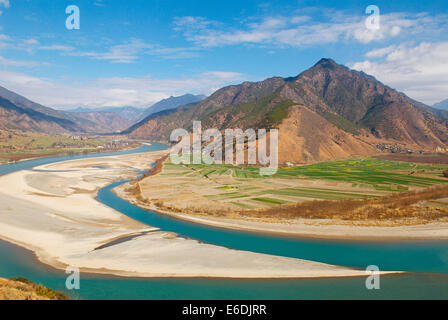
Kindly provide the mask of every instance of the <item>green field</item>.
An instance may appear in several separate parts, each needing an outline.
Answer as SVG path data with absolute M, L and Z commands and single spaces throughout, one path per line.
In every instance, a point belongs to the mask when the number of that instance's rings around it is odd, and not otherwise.
M 250 179 L 264 179 L 275 178 L 290 179 L 301 178 L 318 179 L 340 181 L 351 183 L 355 186 L 360 186 L 371 187 L 378 190 L 391 191 L 401 191 L 408 190 L 408 186 L 423 187 L 427 187 L 436 184 L 448 182 L 447 180 L 442 177 L 442 172 L 448 169 L 448 165 L 442 165 L 420 164 L 385 160 L 370 158 L 355 159 L 340 161 L 334 161 L 288 168 L 280 168 L 276 174 L 272 176 L 259 176 L 259 168 L 247 167 L 238 167 L 230 165 L 207 165 L 203 164 L 197 165 L 186 165 L 183 174 L 190 176 L 215 176 L 232 174 L 233 178 Z M 169 170 L 170 166 L 178 166 L 169 163 L 165 166 Z
M 274 176 L 260 176 L 258 168 L 250 167 L 238 167 L 230 165 L 176 165 L 166 162 L 162 176 L 171 177 L 181 176 L 192 184 L 200 183 L 204 185 L 211 184 L 214 192 L 208 192 L 202 195 L 210 200 L 230 203 L 241 208 L 252 208 L 260 206 L 269 206 L 302 201 L 306 199 L 340 200 L 357 198 L 361 199 L 379 197 L 391 192 L 397 192 L 409 190 L 409 188 L 424 188 L 448 182 L 448 179 L 442 178 L 442 171 L 448 169 L 448 165 L 438 165 L 410 163 L 369 158 L 334 161 L 288 168 L 281 168 Z M 321 181 L 323 186 L 315 185 L 314 181 Z M 343 189 L 339 186 L 343 182 Z M 185 181 L 183 185 L 189 185 Z
M 67 136 L 26 133 L 16 134 L 4 136 L 0 140 L 0 150 L 8 149 L 13 150 L 40 150 L 55 149 L 58 147 L 76 147 L 81 148 L 96 147 L 104 144 L 107 142 L 94 139 L 79 140 L 79 139 L 75 140 Z
M 343 181 L 351 183 L 370 186 L 378 190 L 391 191 L 406 191 L 410 186 L 419 187 L 428 187 L 436 184 L 448 182 L 447 180 L 442 177 L 442 171 L 447 169 L 448 165 L 439 165 L 421 164 L 383 160 L 370 158 L 328 162 L 311 165 L 291 168 L 280 169 L 275 176 L 284 178 L 307 177 L 307 178 Z
M 19 156 L 25 154 L 42 154 L 65 153 L 75 153 L 90 152 L 96 150 L 97 147 L 106 145 L 107 141 L 99 140 L 85 137 L 81 139 L 80 137 L 73 138 L 68 136 L 60 135 L 52 135 L 27 132 L 14 132 L 1 133 L 0 137 L 0 162 L 7 162 L 9 158 L 13 155 Z

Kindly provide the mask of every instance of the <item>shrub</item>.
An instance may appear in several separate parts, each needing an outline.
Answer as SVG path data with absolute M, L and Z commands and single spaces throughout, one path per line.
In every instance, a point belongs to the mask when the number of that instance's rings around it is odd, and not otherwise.
M 31 281 L 23 277 L 16 277 L 9 280 L 14 281 L 26 284 L 30 286 L 34 289 L 34 293 L 39 296 L 47 298 L 53 300 L 68 300 L 68 298 L 64 293 L 56 291 L 52 289 L 47 288 L 42 285 L 37 285 L 35 284 Z
M 35 293 L 40 296 L 48 298 L 52 300 L 68 300 L 67 296 L 64 294 L 51 289 L 45 287 L 41 285 L 37 285 L 35 288 Z
M 9 279 L 12 281 L 20 282 L 25 284 L 32 285 L 33 283 L 29 280 L 23 277 L 16 277 Z

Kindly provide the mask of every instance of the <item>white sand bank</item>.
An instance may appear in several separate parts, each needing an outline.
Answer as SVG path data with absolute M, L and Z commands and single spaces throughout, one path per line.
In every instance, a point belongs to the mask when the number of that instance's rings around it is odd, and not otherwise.
M 165 152 L 149 153 L 67 161 L 43 166 L 36 168 L 48 172 L 25 170 L 0 177 L 0 237 L 35 251 L 40 260 L 58 268 L 63 268 L 68 265 L 78 267 L 85 271 L 129 276 L 150 277 L 238 277 L 251 278 L 365 276 L 365 271 L 301 260 L 228 249 L 223 247 L 205 244 L 193 240 L 180 238 L 173 234 L 160 231 L 135 221 L 95 200 L 97 190 L 114 181 L 136 177 L 136 169 L 148 168 L 151 163 Z M 118 239 L 141 233 L 145 233 L 125 242 L 107 244 Z

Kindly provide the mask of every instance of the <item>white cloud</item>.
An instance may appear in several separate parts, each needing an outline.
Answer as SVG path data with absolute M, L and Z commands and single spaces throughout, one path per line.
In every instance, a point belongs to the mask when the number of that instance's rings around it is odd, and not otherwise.
M 384 48 L 372 51 L 367 54 L 368 58 L 384 57 L 378 61 L 367 60 L 350 64 L 353 69 L 360 70 L 372 75 L 384 83 L 405 93 L 412 98 L 430 105 L 434 103 L 448 98 L 448 42 L 423 42 L 419 44 L 405 44 L 395 47 Z
M 201 73 L 188 78 L 179 78 L 157 79 L 151 77 L 137 78 L 101 78 L 96 80 L 81 83 L 77 82 L 58 82 L 46 79 L 42 79 L 24 74 L 6 71 L 0 71 L 0 85 L 5 87 L 41 104 L 62 109 L 67 109 L 81 106 L 96 107 L 113 106 L 111 107 L 128 106 L 144 107 L 172 95 L 180 95 L 186 93 L 210 93 L 211 88 L 220 87 L 247 79 L 243 74 L 234 72 L 212 71 Z
M 5 8 L 9 8 L 10 6 L 10 1 L 8 0 L 0 0 L 0 4 L 4 6 Z
M 0 65 L 14 67 L 33 67 L 45 64 L 46 63 L 42 63 L 33 61 L 28 61 L 11 59 L 5 58 L 1 56 L 0 57 Z
M 227 45 L 250 44 L 299 47 L 303 46 L 318 45 L 343 41 L 354 41 L 362 43 L 385 40 L 399 36 L 406 32 L 407 35 L 414 35 L 420 33 L 435 33 L 448 29 L 448 15 L 441 15 L 431 16 L 425 13 L 414 14 L 402 13 L 391 13 L 381 15 L 380 30 L 370 30 L 366 28 L 365 23 L 367 16 L 359 15 L 348 15 L 341 11 L 329 11 L 324 15 L 325 19 L 317 21 L 308 16 L 292 16 L 263 17 L 237 28 L 224 25 L 216 21 L 212 21 L 202 17 L 179 17 L 174 19 L 175 30 L 183 32 L 187 40 L 191 41 L 200 46 L 211 47 Z
M 20 41 L 20 40 L 16 41 L 12 41 L 11 37 L 6 36 L 5 40 L 11 40 L 11 44 L 10 47 L 22 52 L 24 50 L 33 55 L 36 50 L 55 51 L 73 51 L 75 48 L 71 46 L 56 44 L 46 45 L 42 45 L 38 39 L 32 38 Z M 2 40 L 2 35 L 0 35 L 0 40 Z
M 173 47 L 175 48 L 166 47 L 156 44 L 150 44 L 141 39 L 133 38 L 121 43 L 113 45 L 110 41 L 102 40 L 101 51 L 78 49 L 83 46 L 76 47 L 69 45 L 54 43 L 56 44 L 42 44 L 39 40 L 34 38 L 24 39 L 11 39 L 8 35 L 0 34 L 0 48 L 8 48 L 19 51 L 25 51 L 32 55 L 38 50 L 47 51 L 55 51 L 64 56 L 84 57 L 95 60 L 101 60 L 108 61 L 112 63 L 132 63 L 137 62 L 143 55 L 156 56 L 165 59 L 184 59 L 197 57 L 201 48 L 195 47 Z
M 40 50 L 57 51 L 72 51 L 76 48 L 70 46 L 62 45 L 53 44 L 53 45 L 44 46 L 40 46 L 39 48 Z
M 73 56 L 87 57 L 96 60 L 106 60 L 112 63 L 136 63 L 140 57 L 145 55 L 156 56 L 166 59 L 183 59 L 197 57 L 200 49 L 196 47 L 173 47 L 175 48 L 166 47 L 156 44 L 150 44 L 141 39 L 134 38 L 123 43 L 109 47 L 108 51 L 101 52 L 91 51 L 73 51 L 74 48 L 65 51 L 72 51 L 62 54 Z
M 390 31 L 391 35 L 392 36 L 394 37 L 399 35 L 401 31 L 401 28 L 398 26 L 393 26 Z
M 144 50 L 149 49 L 153 47 L 153 45 L 147 44 L 143 41 L 139 39 L 132 39 L 125 43 L 119 45 L 115 45 L 109 48 L 109 50 L 105 52 L 83 51 L 77 52 L 73 52 L 68 55 L 89 57 L 96 60 L 108 60 L 114 63 L 131 63 L 135 62 L 138 58 L 140 53 Z
M 94 0 L 94 5 L 99 7 L 103 7 L 105 6 L 104 1 L 105 0 L 96 0 L 95 2 Z
M 376 49 L 368 52 L 366 55 L 367 58 L 381 58 L 385 56 L 387 54 L 391 52 L 396 48 L 393 45 L 385 48 Z
M 36 39 L 26 39 L 28 40 L 24 40 L 23 43 L 27 45 L 38 45 L 39 43 L 40 42 Z
M 10 7 L 10 3 L 9 0 L 0 0 L 0 5 L 2 5 L 6 8 L 9 8 Z M 0 10 L 0 16 L 4 13 L 2 12 L 4 11 Z
M 218 22 L 214 21 L 206 19 L 207 18 L 201 17 L 186 16 L 184 17 L 175 17 L 174 20 L 175 30 L 180 31 L 185 30 L 186 27 L 189 30 L 206 30 L 211 27 L 218 27 L 223 25 Z
M 182 59 L 198 57 L 199 55 L 199 48 L 191 47 L 192 48 L 186 47 L 170 48 L 155 46 L 156 47 L 150 49 L 145 52 L 145 54 L 160 57 L 164 59 Z

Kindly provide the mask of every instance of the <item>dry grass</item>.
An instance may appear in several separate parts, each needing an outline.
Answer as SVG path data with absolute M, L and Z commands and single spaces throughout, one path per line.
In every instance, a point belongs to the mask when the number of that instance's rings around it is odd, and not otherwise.
M 444 218 L 448 218 L 448 209 L 431 207 L 424 204 L 425 201 L 438 199 L 448 197 L 448 186 L 444 185 L 430 188 L 418 191 L 405 192 L 389 195 L 378 199 L 374 199 L 327 201 L 310 201 L 299 203 L 282 205 L 261 210 L 250 210 L 243 213 L 247 215 L 265 217 L 272 216 L 290 219 L 298 218 L 319 219 L 333 219 L 359 221 L 360 220 L 397 220 L 409 218 L 413 218 L 423 223 Z
M 128 193 L 128 194 L 135 197 L 138 201 L 143 202 L 146 200 L 142 197 L 142 192 L 140 184 L 140 181 L 150 176 L 160 173 L 163 168 L 163 163 L 165 162 L 169 155 L 165 155 L 167 156 L 162 157 L 157 160 L 152 168 L 143 172 L 142 176 L 136 181 L 131 183 L 129 187 L 124 191 Z
M 137 183 L 127 191 L 131 194 L 142 204 L 153 206 L 162 210 L 178 213 L 184 213 L 196 215 L 207 215 L 219 217 L 240 218 L 253 218 L 275 220 L 314 219 L 342 220 L 349 222 L 365 222 L 369 221 L 402 223 L 403 224 L 421 224 L 448 219 L 448 208 L 430 206 L 426 205 L 426 201 L 448 197 L 448 186 L 439 186 L 417 191 L 394 194 L 377 199 L 327 200 L 321 200 L 309 201 L 291 204 L 280 205 L 268 208 L 248 210 L 238 210 L 218 208 L 206 208 L 192 204 L 183 208 L 168 205 L 158 199 L 150 200 L 142 197 Z
M 150 176 L 160 173 L 163 168 L 163 165 L 169 156 L 168 153 L 167 155 L 162 157 L 157 160 L 156 161 L 154 165 L 151 169 L 144 171 L 140 179 L 138 180 L 140 181 Z
M 35 284 L 28 280 L 24 278 L 14 278 L 9 280 L 0 278 L 0 300 L 66 300 L 68 299 L 66 295 L 60 292 L 44 287 L 44 286 Z

